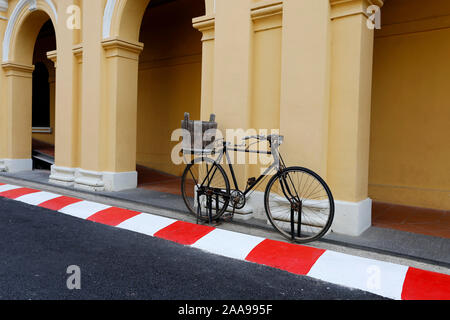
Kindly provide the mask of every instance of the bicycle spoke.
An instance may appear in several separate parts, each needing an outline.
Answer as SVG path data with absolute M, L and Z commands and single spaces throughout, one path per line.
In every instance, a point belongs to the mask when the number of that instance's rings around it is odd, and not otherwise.
M 322 236 L 328 230 L 334 214 L 334 202 L 328 188 L 324 182 L 320 180 L 317 175 L 305 169 L 300 168 L 296 169 L 288 169 L 276 179 L 273 179 L 269 184 L 265 197 L 266 205 L 266 209 L 269 219 L 276 229 L 288 238 L 301 242 L 307 242 Z
M 196 216 L 198 220 L 210 222 L 219 218 L 225 211 L 228 207 L 230 192 L 228 179 L 223 169 L 212 160 L 199 158 L 186 168 L 182 178 L 182 193 L 183 199 L 190 213 Z M 194 181 L 193 185 L 188 181 Z

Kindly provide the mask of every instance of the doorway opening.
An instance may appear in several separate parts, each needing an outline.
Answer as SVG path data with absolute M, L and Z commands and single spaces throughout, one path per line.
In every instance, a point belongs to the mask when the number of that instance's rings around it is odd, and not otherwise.
M 51 20 L 49 19 L 42 27 L 36 40 L 33 56 L 33 64 L 35 68 L 33 72 L 32 87 L 32 146 L 33 168 L 38 169 L 50 170 L 50 166 L 54 164 L 55 148 L 55 88 L 56 78 L 55 67 L 52 61 L 47 58 L 47 52 L 56 50 L 56 34 Z
M 450 162 L 450 149 L 448 145 L 448 129 L 450 125 L 450 110 L 448 103 L 450 96 L 449 85 L 450 61 L 448 57 L 450 50 L 450 24 L 442 18 L 450 14 L 450 4 L 444 0 L 431 0 L 425 5 L 419 0 L 388 1 L 383 8 L 383 26 L 375 34 L 373 79 L 369 195 L 374 200 L 373 213 L 373 225 L 381 227 L 446 238 L 450 238 L 450 172 L 447 167 Z
M 172 148 L 179 142 L 171 142 L 171 136 L 173 131 L 180 128 L 185 112 L 189 112 L 194 119 L 200 119 L 202 59 L 202 34 L 192 27 L 192 19 L 205 14 L 205 0 L 199 0 L 152 0 L 147 8 L 142 23 L 140 33 L 140 42 L 144 43 L 144 49 L 140 56 L 138 88 L 137 133 L 137 157 L 138 187 L 173 194 L 180 194 L 180 183 L 184 167 L 175 165 L 171 159 Z

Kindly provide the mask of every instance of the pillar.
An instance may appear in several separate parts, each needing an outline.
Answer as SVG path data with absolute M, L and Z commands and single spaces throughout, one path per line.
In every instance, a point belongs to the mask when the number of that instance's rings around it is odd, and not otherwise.
M 105 39 L 102 44 L 106 55 L 106 73 L 107 77 L 106 86 L 106 103 L 108 107 L 107 118 L 108 124 L 106 147 L 107 145 L 107 153 L 106 166 L 104 174 L 105 185 L 108 190 L 115 191 L 129 189 L 137 187 L 136 156 L 137 113 L 138 76 L 139 60 L 139 56 L 143 49 L 143 43 L 134 43 L 115 38 L 113 39 Z
M 280 128 L 281 133 L 286 138 L 282 150 L 288 165 L 300 165 L 310 168 L 326 179 L 327 175 L 329 100 L 330 35 L 329 22 L 330 9 L 329 0 L 285 0 L 283 6 L 282 70 L 281 77 Z
M 335 222 L 332 227 L 333 231 L 357 236 L 371 226 L 371 201 L 368 197 L 368 181 L 370 129 L 371 91 L 374 31 L 367 27 L 367 7 L 372 4 L 383 5 L 382 1 L 355 0 L 351 1 L 342 1 L 332 0 L 331 23 L 333 45 L 332 50 L 331 85 L 331 93 L 328 170 L 328 179 L 336 200 L 336 213 Z
M 1 92 L 0 103 L 0 171 L 7 172 L 16 172 L 30 170 L 32 169 L 31 151 L 31 104 L 32 74 L 34 67 L 30 65 L 26 65 L 10 63 L 4 63 L 0 69 L 0 88 Z M 0 40 L 3 41 L 3 37 L 7 26 L 8 21 L 7 17 L 8 5 L 8 1 L 0 1 Z M 17 108 L 12 107 L 17 103 Z
M 215 41 L 213 89 L 213 108 L 220 129 L 225 136 L 227 129 L 244 129 L 241 134 L 237 133 L 235 137 L 227 136 L 228 141 L 240 143 L 239 136 L 245 136 L 245 131 L 251 128 L 251 74 L 252 56 L 251 52 L 252 22 L 250 17 L 251 5 L 251 0 L 215 0 Z M 248 165 L 239 164 L 234 166 L 240 187 L 244 188 L 248 174 Z M 231 157 L 240 162 L 246 155 L 230 152 Z
M 208 122 L 210 114 L 214 112 L 213 107 L 214 74 L 215 39 L 215 18 L 214 13 L 193 19 L 193 27 L 195 28 L 203 34 L 202 41 L 202 72 L 201 107 L 201 119 Z
M 214 86 L 214 96 L 213 100 L 214 106 L 214 111 L 222 128 L 247 129 L 250 123 L 250 102 L 251 37 L 250 0 L 216 0 L 215 35 Z
M 0 170 L 8 172 L 16 172 L 32 170 L 31 150 L 32 120 L 32 74 L 34 70 L 34 66 L 19 64 L 10 62 L 2 63 L 4 75 L 2 107 L 3 128 L 2 143 L 2 157 L 0 161 Z
M 102 99 L 103 92 L 104 58 L 104 53 L 101 45 L 102 29 L 102 19 L 104 8 L 104 1 L 83 1 L 83 6 L 82 51 L 83 57 L 81 87 L 82 96 L 80 103 L 79 121 L 80 125 L 79 148 L 79 165 L 76 170 L 74 184 L 75 188 L 97 191 L 104 190 L 105 186 L 103 179 L 103 169 L 105 166 L 105 149 L 104 140 L 106 133 L 106 120 L 103 115 L 104 111 L 104 105 Z
M 67 28 L 67 19 L 59 19 L 55 29 L 58 43 L 58 47 L 57 51 L 49 52 L 47 56 L 50 60 L 54 61 L 56 70 L 55 117 L 55 163 L 52 167 L 49 182 L 55 184 L 66 186 L 74 186 L 75 173 L 79 163 L 78 159 L 79 155 L 79 101 L 80 93 L 77 86 L 80 75 L 77 67 L 78 63 L 78 59 L 73 52 L 73 46 L 80 41 L 80 30 Z M 61 17 L 67 17 L 66 9 L 72 5 L 80 5 L 80 0 L 61 0 L 58 4 L 58 15 Z

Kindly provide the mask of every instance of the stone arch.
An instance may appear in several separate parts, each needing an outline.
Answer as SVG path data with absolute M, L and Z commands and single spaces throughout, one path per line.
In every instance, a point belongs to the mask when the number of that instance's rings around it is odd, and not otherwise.
M 131 41 L 138 41 L 140 28 L 143 16 L 147 7 L 151 0 L 108 0 L 105 9 L 103 25 L 103 39 L 119 37 Z
M 4 103 L 2 107 L 2 112 L 8 120 L 4 120 L 5 139 L 1 143 L 2 155 L 0 161 L 0 170 L 14 172 L 32 169 L 31 151 L 32 129 L 32 76 L 34 68 L 33 63 L 34 51 L 37 39 L 41 29 L 47 21 L 51 20 L 55 31 L 55 38 L 57 48 L 57 14 L 55 6 L 51 0 L 19 0 L 12 11 L 4 36 L 3 46 L 2 67 L 4 76 L 3 83 Z
M 108 0 L 104 10 L 103 25 L 103 39 L 120 37 L 122 39 L 136 42 L 139 38 L 139 33 L 143 17 L 147 7 L 152 0 Z M 206 14 L 215 12 L 215 0 L 205 0 L 205 8 Z
M 5 33 L 3 43 L 3 55 L 2 60 L 4 63 L 10 61 L 17 63 L 30 65 L 32 61 L 32 54 L 35 41 L 40 29 L 47 20 L 51 19 L 54 27 L 56 28 L 58 18 L 55 6 L 51 0 L 20 0 L 14 9 L 9 19 Z
M 104 9 L 102 44 L 105 51 L 106 67 L 109 76 L 106 82 L 105 95 L 105 102 L 111 113 L 117 115 L 114 119 L 114 125 L 110 125 L 107 131 L 108 140 L 105 144 L 107 162 L 105 166 L 107 174 L 101 173 L 105 189 L 114 191 L 135 188 L 137 184 L 136 158 L 137 148 L 137 114 L 138 110 L 140 57 L 145 45 L 140 42 L 140 33 L 143 20 L 151 1 L 160 2 L 159 0 L 108 0 Z

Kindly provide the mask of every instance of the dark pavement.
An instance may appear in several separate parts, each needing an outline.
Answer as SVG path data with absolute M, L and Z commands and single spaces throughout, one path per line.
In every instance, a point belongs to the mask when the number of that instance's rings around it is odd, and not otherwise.
M 63 299 L 92 300 L 128 299 L 139 300 L 325 300 L 333 299 L 368 300 L 381 298 L 369 293 L 342 287 L 270 268 L 214 255 L 167 241 L 59 214 L 48 210 L 30 206 L 6 199 L 0 199 L 0 300 L 59 300 Z M 66 282 L 71 275 L 67 273 L 67 268 L 72 265 L 79 266 L 81 273 L 81 290 L 68 290 Z

